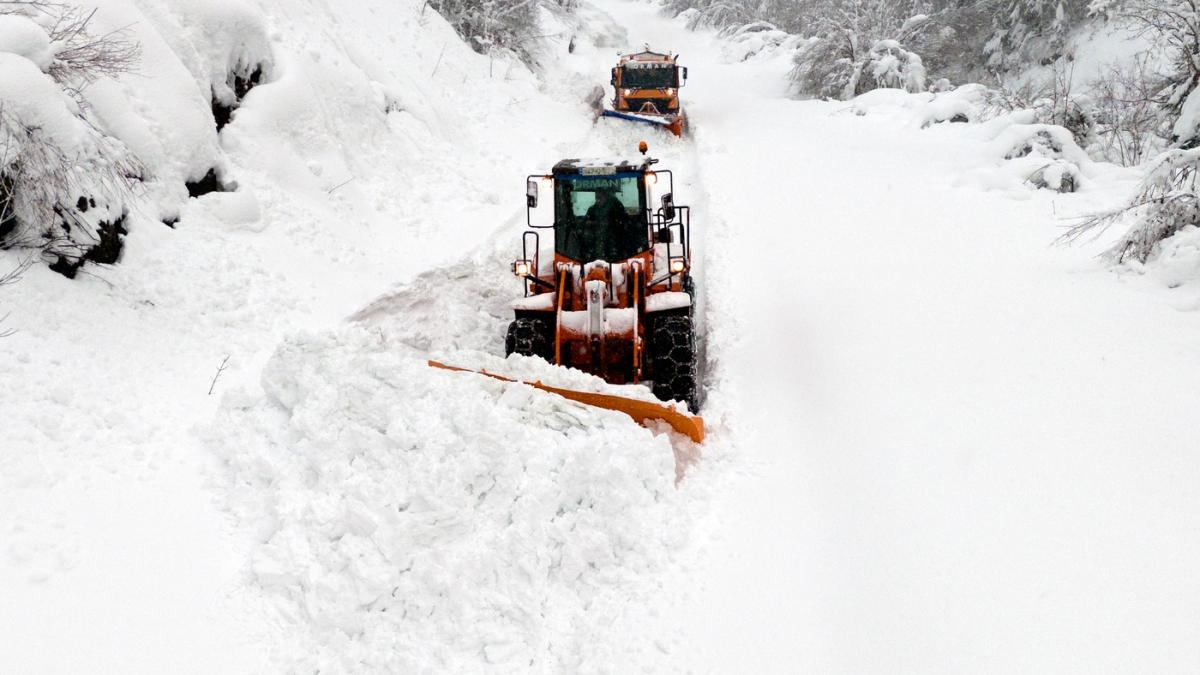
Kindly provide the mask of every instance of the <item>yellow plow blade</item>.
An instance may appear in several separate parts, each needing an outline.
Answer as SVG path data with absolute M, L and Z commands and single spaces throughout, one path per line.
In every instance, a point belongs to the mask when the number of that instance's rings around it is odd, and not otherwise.
M 597 407 L 624 413 L 643 425 L 652 420 L 663 420 L 676 431 L 687 436 L 696 443 L 702 442 L 705 436 L 704 423 L 702 417 L 681 413 L 670 405 L 607 394 L 577 391 L 549 386 L 538 381 L 532 382 L 516 380 L 485 371 L 461 368 L 430 360 L 427 364 L 432 367 L 452 371 L 473 373 L 508 382 L 520 382 L 544 391 L 550 392 L 570 400 Z

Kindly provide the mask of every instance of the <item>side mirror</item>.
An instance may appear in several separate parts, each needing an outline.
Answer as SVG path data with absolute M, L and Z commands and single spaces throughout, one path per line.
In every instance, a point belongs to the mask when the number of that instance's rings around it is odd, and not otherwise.
M 680 86 L 686 83 L 688 76 L 688 71 L 687 67 L 681 67 L 681 79 Z
M 611 71 L 610 80 L 610 84 L 615 87 L 617 83 L 617 68 L 613 68 Z
M 673 202 L 673 197 L 672 193 L 668 193 L 661 196 L 661 209 L 665 220 L 670 221 L 674 220 L 675 216 L 675 206 Z
M 656 231 L 654 237 L 654 242 L 657 244 L 669 244 L 673 243 L 673 236 L 672 231 L 668 228 L 664 227 Z
M 536 180 L 531 179 L 527 181 L 527 208 L 536 208 L 538 204 L 538 185 Z

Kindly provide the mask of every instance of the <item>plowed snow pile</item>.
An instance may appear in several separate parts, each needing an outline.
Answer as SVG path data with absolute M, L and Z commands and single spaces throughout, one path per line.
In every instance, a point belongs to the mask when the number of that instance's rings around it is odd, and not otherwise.
M 487 664 L 548 672 L 610 672 L 615 658 L 648 662 L 654 649 L 641 618 L 641 604 L 653 597 L 652 574 L 683 541 L 686 505 L 673 484 L 674 464 L 669 440 L 639 427 L 620 414 L 586 408 L 523 385 L 427 368 L 421 356 L 377 328 L 352 326 L 333 332 L 289 338 L 269 362 L 262 379 L 264 396 L 231 395 L 207 437 L 228 463 L 223 493 L 239 519 L 260 533 L 250 572 L 276 608 L 285 636 L 272 652 L 283 655 L 277 667 L 320 672 L 468 672 Z

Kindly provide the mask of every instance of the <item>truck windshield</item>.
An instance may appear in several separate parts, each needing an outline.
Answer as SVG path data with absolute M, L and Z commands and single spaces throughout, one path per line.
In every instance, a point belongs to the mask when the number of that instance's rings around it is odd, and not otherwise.
M 652 64 L 627 64 L 622 69 L 621 85 L 625 88 L 638 89 L 650 89 L 673 88 L 677 86 L 677 77 L 676 68 L 673 64 L 661 63 Z
M 621 172 L 602 176 L 557 176 L 555 182 L 555 248 L 557 253 L 573 260 L 586 263 L 597 260 L 616 261 L 624 260 L 649 248 L 648 230 L 643 209 L 645 187 L 639 172 Z

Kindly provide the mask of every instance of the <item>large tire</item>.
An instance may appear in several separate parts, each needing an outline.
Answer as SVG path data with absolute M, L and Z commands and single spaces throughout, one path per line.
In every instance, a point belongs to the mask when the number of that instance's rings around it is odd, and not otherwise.
M 692 412 L 698 412 L 698 377 L 696 340 L 692 318 L 687 315 L 667 315 L 656 317 L 653 321 L 649 345 L 653 380 L 653 392 L 659 399 L 684 401 Z
M 516 354 L 539 357 L 549 362 L 553 360 L 554 339 L 553 332 L 550 322 L 542 319 L 523 317 L 516 319 L 510 323 L 507 334 L 505 344 L 506 355 Z

